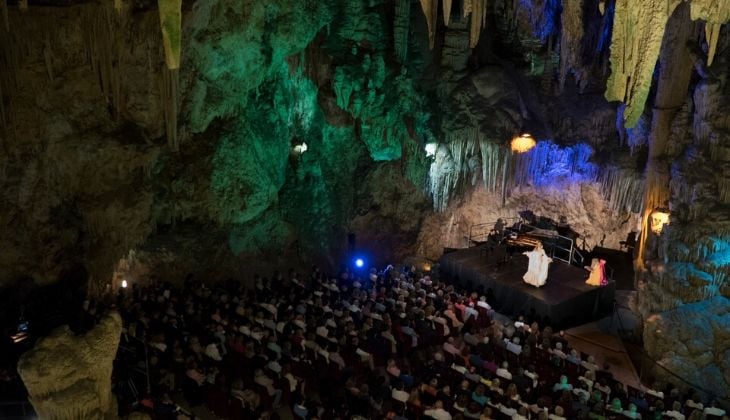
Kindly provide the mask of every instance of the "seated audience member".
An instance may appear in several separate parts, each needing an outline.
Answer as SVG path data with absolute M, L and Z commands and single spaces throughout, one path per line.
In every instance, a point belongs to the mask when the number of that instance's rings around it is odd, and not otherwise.
M 435 420 L 451 420 L 452 418 L 451 414 L 443 408 L 443 402 L 439 400 L 435 402 L 433 407 L 424 411 L 424 415 L 425 415 Z
M 556 406 L 554 410 L 554 413 L 549 415 L 549 420 L 568 420 L 564 416 L 564 411 L 562 407 L 560 406 Z
M 703 413 L 705 418 L 723 418 L 727 412 L 721 408 L 717 407 L 716 403 L 717 402 L 713 400 L 708 406 L 704 408 Z
M 694 393 L 691 399 L 687 399 L 685 403 L 685 406 L 696 410 L 703 411 L 704 407 L 701 401 L 701 397 L 698 393 Z
M 509 367 L 509 363 L 505 361 L 504 363 L 503 361 L 501 368 L 497 369 L 496 374 L 500 377 L 508 381 L 512 381 L 512 374 L 510 373 L 508 369 Z
M 641 419 L 642 417 L 640 413 L 638 413 L 636 404 L 630 403 L 627 410 L 624 411 L 623 414 L 625 416 L 632 419 Z
M 569 382 L 568 384 L 568 380 L 567 376 L 563 375 L 560 377 L 560 381 L 559 383 L 555 383 L 553 387 L 553 392 L 562 391 L 570 391 L 574 388 L 573 387 Z
M 663 416 L 671 418 L 677 420 L 685 420 L 685 416 L 682 411 L 682 405 L 679 401 L 675 401 L 672 406 L 672 409 L 667 411 L 663 412 Z

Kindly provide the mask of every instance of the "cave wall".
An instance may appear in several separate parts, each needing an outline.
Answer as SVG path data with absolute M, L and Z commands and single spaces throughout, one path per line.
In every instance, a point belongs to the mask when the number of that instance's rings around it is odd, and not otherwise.
M 363 220 L 385 220 L 393 237 L 416 238 L 419 217 L 416 210 L 428 207 L 420 179 L 426 168 L 419 137 L 430 135 L 424 101 L 406 67 L 394 66 L 388 16 L 383 2 L 252 2 L 216 1 L 188 3 L 183 6 L 182 60 L 178 78 L 179 99 L 174 105 L 166 95 L 166 72 L 157 9 L 148 2 L 134 3 L 118 14 L 111 1 L 54 7 L 9 8 L 8 29 L 2 28 L 2 157 L 4 206 L 0 213 L 6 232 L 0 245 L 9 251 L 0 256 L 0 286 L 27 275 L 40 284 L 53 282 L 63 268 L 79 262 L 87 265 L 98 291 L 109 280 L 119 260 L 135 250 L 141 255 L 168 255 L 150 264 L 165 261 L 202 273 L 239 274 L 241 264 L 268 256 L 270 261 L 296 265 L 313 258 L 334 267 L 347 248 L 347 234 L 353 229 L 365 244 L 387 232 L 372 233 Z M 402 216 L 393 210 L 390 195 L 406 194 L 413 207 L 410 224 L 401 226 Z M 177 148 L 166 142 L 166 111 L 177 109 Z M 389 248 L 398 255 L 407 255 L 409 244 L 388 239 Z M 292 154 L 294 143 L 307 143 L 306 153 Z

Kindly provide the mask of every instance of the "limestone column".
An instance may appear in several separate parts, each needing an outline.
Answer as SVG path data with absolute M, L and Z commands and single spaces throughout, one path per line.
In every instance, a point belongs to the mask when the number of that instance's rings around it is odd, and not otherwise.
M 665 30 L 659 57 L 659 74 L 656 86 L 656 92 L 652 114 L 651 130 L 649 136 L 649 150 L 646 171 L 645 192 L 642 215 L 642 228 L 637 259 L 637 268 L 643 269 L 647 235 L 654 234 L 649 232 L 649 216 L 654 209 L 667 203 L 669 199 L 669 171 L 670 163 L 666 154 L 666 147 L 670 134 L 672 122 L 677 112 L 687 98 L 690 79 L 694 67 L 687 44 L 692 38 L 694 24 L 690 19 L 689 5 L 681 2 L 669 19 Z

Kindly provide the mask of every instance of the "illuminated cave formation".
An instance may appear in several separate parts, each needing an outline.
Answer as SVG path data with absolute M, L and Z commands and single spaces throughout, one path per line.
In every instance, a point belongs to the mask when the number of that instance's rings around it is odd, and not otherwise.
M 19 299 L 0 299 L 3 326 L 14 330 L 20 313 L 49 321 L 37 348 L 19 363 L 36 412 L 42 415 L 64 405 L 58 418 L 101 415 L 118 409 L 108 395 L 109 353 L 116 344 L 116 328 L 108 338 L 96 340 L 93 328 L 78 336 L 58 326 L 75 321 L 48 298 L 35 306 L 28 296 L 55 296 L 70 307 L 114 293 L 163 279 L 181 285 L 185 279 L 234 279 L 252 285 L 251 273 L 308 269 L 313 263 L 333 271 L 359 251 L 374 265 L 405 262 L 435 270 L 444 251 L 482 245 L 476 230 L 490 231 L 497 220 L 530 220 L 569 231 L 571 246 L 589 260 L 570 262 L 581 270 L 602 252 L 620 256 L 621 295 L 638 321 L 630 334 L 656 364 L 649 370 L 661 380 L 674 380 L 660 366 L 697 385 L 707 379 L 719 397 L 730 398 L 730 361 L 726 350 L 730 297 L 730 120 L 726 117 L 730 55 L 730 2 L 725 0 L 136 0 L 0 0 L 0 175 L 4 234 L 0 238 L 0 291 Z M 103 341 L 104 370 L 88 373 L 94 358 L 84 352 L 80 370 L 53 388 L 39 379 L 55 343 L 65 355 L 87 341 Z M 510 140 L 529 132 L 535 143 L 513 151 Z M 85 274 L 68 288 L 68 269 L 81 266 Z M 651 228 L 660 214 L 668 222 Z M 691 330 L 703 329 L 700 338 L 689 337 Z

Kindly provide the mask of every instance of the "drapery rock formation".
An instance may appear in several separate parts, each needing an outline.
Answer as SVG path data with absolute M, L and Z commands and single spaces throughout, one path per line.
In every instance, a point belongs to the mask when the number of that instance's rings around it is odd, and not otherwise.
M 18 367 L 19 373 L 29 393 L 29 399 L 39 417 L 43 419 L 56 420 L 117 418 L 116 407 L 116 400 L 111 391 L 112 363 L 116 355 L 122 329 L 122 322 L 118 313 L 110 313 L 97 324 L 92 330 L 81 336 L 75 336 L 67 326 L 59 327 L 50 335 L 39 340 L 34 347 L 21 357 Z

